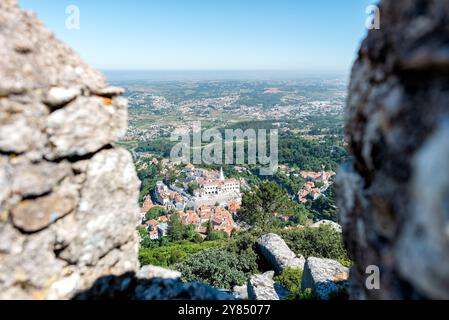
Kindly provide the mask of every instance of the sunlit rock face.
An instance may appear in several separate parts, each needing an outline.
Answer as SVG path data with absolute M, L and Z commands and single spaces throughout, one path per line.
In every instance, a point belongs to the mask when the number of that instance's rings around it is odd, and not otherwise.
M 308 257 L 305 265 L 301 285 L 302 290 L 311 289 L 313 293 L 321 299 L 326 300 L 330 298 L 332 294 L 337 294 L 341 290 L 345 290 L 348 277 L 349 270 L 337 261 L 330 259 L 317 258 L 313 257 Z
M 125 150 L 115 148 L 110 145 L 126 133 L 127 126 L 127 100 L 119 96 L 124 92 L 120 88 L 108 87 L 102 75 L 88 66 L 68 47 L 57 40 L 32 13 L 20 10 L 13 0 L 1 0 L 0 5 L 0 111 L 0 299 L 66 299 L 90 287 L 101 276 L 122 274 L 128 271 L 137 271 L 137 237 L 135 231 L 139 182 L 134 167 L 131 155 Z
M 383 0 L 380 5 L 380 29 L 369 32 L 361 47 L 358 58 L 353 67 L 346 112 L 346 137 L 353 161 L 341 169 L 337 179 L 338 189 L 338 202 L 345 241 L 355 264 L 350 273 L 351 297 L 358 299 L 449 298 L 449 173 L 449 129 L 449 26 L 447 22 L 449 15 L 449 2 L 437 0 L 421 1 L 405 1 Z M 366 282 L 373 284 L 366 271 L 371 264 L 380 268 L 379 289 L 368 289 Z
M 283 269 L 290 268 L 304 269 L 305 258 L 301 255 L 297 256 L 287 245 L 283 239 L 278 235 L 270 233 L 262 236 L 257 240 L 257 246 L 261 254 L 266 260 L 273 269 L 278 274 L 282 273 Z

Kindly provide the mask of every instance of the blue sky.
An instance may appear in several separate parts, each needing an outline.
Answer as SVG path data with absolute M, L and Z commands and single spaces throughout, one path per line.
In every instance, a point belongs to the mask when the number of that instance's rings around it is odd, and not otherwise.
M 22 7 L 34 10 L 49 28 L 61 39 L 68 43 L 88 62 L 99 69 L 136 70 L 297 70 L 320 71 L 347 71 L 354 59 L 361 40 L 365 33 L 366 7 L 374 1 L 366 0 L 186 0 L 58 0 L 19 0 Z M 66 7 L 72 4 L 80 8 L 80 30 L 68 30 L 64 24 L 68 16 L 65 12 Z

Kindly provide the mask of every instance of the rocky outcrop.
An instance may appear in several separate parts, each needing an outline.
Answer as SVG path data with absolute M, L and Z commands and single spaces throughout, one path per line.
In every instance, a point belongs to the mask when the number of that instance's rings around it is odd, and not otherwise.
M 380 30 L 371 30 L 364 41 L 353 69 L 346 112 L 346 139 L 354 161 L 340 170 L 337 179 L 338 202 L 346 245 L 355 264 L 351 272 L 350 287 L 351 297 L 355 299 L 403 299 L 418 298 L 449 299 L 449 208 L 448 204 L 449 188 L 449 63 L 448 29 L 449 1 L 432 0 L 424 1 L 405 1 L 383 0 L 380 5 L 381 19 Z M 367 268 L 373 265 L 380 269 L 380 282 L 378 288 L 370 289 L 365 285 L 368 275 Z
M 262 274 L 256 275 L 252 275 L 248 280 L 247 288 L 248 296 L 248 300 L 281 300 L 287 295 L 287 291 L 275 282 L 273 278 L 274 276 L 274 271 L 269 271 Z
M 290 250 L 290 249 L 285 242 L 281 237 L 275 234 L 267 234 L 260 237 L 257 241 L 257 246 L 259 250 L 264 257 L 277 273 L 281 273 L 285 268 L 294 268 L 303 269 L 305 260 L 303 256 L 297 257 L 294 252 Z
M 144 279 L 136 277 L 134 273 L 128 273 L 121 276 L 107 276 L 99 278 L 90 289 L 79 293 L 73 298 L 76 300 L 116 300 L 120 301 L 127 300 L 234 300 L 233 296 L 219 291 L 207 285 L 196 283 L 184 283 L 178 279 L 168 279 L 158 278 Z
M 0 4 L 0 128 L 0 299 L 63 299 L 72 297 L 77 291 L 87 289 L 101 276 L 135 271 L 138 266 L 135 227 L 139 183 L 130 154 L 124 150 L 110 146 L 125 133 L 127 126 L 127 101 L 119 95 L 124 91 L 107 85 L 102 75 L 88 66 L 69 48 L 60 42 L 29 12 L 21 11 L 12 0 L 2 0 Z
M 342 231 L 342 230 L 341 226 L 337 223 L 333 221 L 327 220 L 321 220 L 317 222 L 310 225 L 309 227 L 312 228 L 318 228 L 321 226 L 328 226 L 331 228 L 335 231 L 341 233 Z
M 244 285 L 240 286 L 234 286 L 232 290 L 233 295 L 237 298 L 240 299 L 244 300 L 248 299 L 248 287 L 247 285 Z
M 157 266 L 147 265 L 142 267 L 136 275 L 136 277 L 143 279 L 157 278 L 166 279 L 178 279 L 182 276 L 180 272 L 159 267 Z
M 321 299 L 325 300 L 329 298 L 332 293 L 338 293 L 338 291 L 346 288 L 349 274 L 349 269 L 343 266 L 338 262 L 334 260 L 311 257 L 309 257 L 306 262 L 301 283 L 301 289 L 305 290 L 309 288 Z

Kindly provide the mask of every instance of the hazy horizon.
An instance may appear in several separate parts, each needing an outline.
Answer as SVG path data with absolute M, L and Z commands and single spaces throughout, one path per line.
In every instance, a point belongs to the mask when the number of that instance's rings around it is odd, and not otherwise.
M 76 50 L 87 63 L 98 69 L 107 70 L 211 70 L 315 70 L 320 71 L 349 70 L 354 60 L 362 38 L 365 34 L 366 8 L 373 0 L 348 0 L 344 1 L 318 0 L 311 2 L 291 0 L 228 1 L 174 0 L 129 1 L 45 0 L 18 0 L 24 8 L 33 10 L 44 23 L 60 39 Z M 65 25 L 70 13 L 66 13 L 67 6 L 76 6 L 79 10 L 79 29 L 70 29 Z
M 339 78 L 347 80 L 349 76 L 349 71 L 343 70 L 316 71 L 312 70 L 141 70 L 99 69 L 107 77 L 109 81 L 130 81 L 134 80 L 139 81 L 212 81 L 230 81 L 235 80 L 246 81 L 279 81 L 298 80 L 306 78 Z

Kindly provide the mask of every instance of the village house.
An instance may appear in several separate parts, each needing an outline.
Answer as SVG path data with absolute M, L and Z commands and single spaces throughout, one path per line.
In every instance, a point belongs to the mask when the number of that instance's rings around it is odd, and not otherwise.
M 155 230 L 159 224 L 159 222 L 153 219 L 148 221 L 145 224 L 147 228 L 148 231 Z
M 161 223 L 157 226 L 157 230 L 159 237 L 163 237 L 167 236 L 168 230 L 168 223 Z
M 321 196 L 322 192 L 325 192 L 331 183 L 330 179 L 335 175 L 335 172 L 331 171 L 326 172 L 323 165 L 323 169 L 321 172 L 305 171 L 300 172 L 301 177 L 307 180 L 303 187 L 299 190 L 297 194 L 298 202 L 303 204 L 307 203 L 310 199 L 313 201 L 317 199 Z M 317 182 L 323 184 L 323 187 L 320 188 L 316 187 Z
M 215 208 L 214 213 L 212 217 L 212 225 L 214 230 L 223 231 L 229 235 L 230 235 L 232 231 L 236 228 L 232 215 L 229 211 L 223 208 L 219 207 Z
M 147 194 L 144 198 L 143 206 L 140 208 L 140 212 L 144 214 L 148 212 L 154 205 L 152 201 L 150 196 L 148 195 Z
M 185 212 L 180 212 L 180 216 L 182 224 L 187 225 L 196 225 L 201 223 L 201 219 L 200 218 L 196 212 L 192 210 L 188 210 Z
M 159 239 L 159 233 L 157 229 L 156 229 L 149 231 L 149 236 L 151 240 L 155 240 Z
M 240 203 L 239 203 L 236 201 L 230 201 L 228 204 L 228 209 L 232 214 L 236 214 L 240 209 L 241 207 Z
M 224 175 L 223 171 L 221 168 L 220 173 L 218 178 L 203 177 L 202 179 L 197 179 L 198 183 L 199 183 L 200 189 L 199 193 L 200 197 L 206 197 L 218 195 L 229 194 L 233 193 L 240 194 L 240 181 L 236 179 L 226 179 Z

